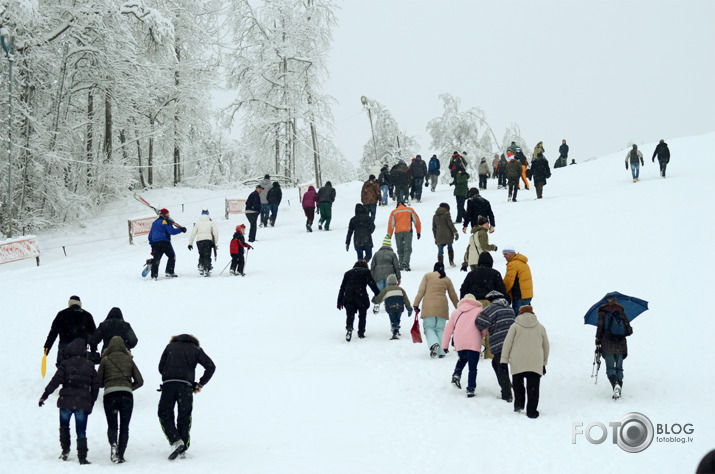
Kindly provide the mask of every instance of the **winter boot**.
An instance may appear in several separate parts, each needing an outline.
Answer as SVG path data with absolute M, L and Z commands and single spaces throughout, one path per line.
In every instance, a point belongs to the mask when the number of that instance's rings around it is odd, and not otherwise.
M 448 250 L 449 261 L 450 267 L 455 267 L 456 265 L 454 261 L 454 251 L 452 250 Z
M 117 452 L 118 448 L 116 443 L 111 444 L 110 453 L 110 458 L 111 462 L 116 463 L 118 462 L 118 456 Z
M 475 392 L 472 388 L 472 390 L 467 390 L 467 396 L 468 398 L 472 398 L 475 397 Z
M 438 262 L 442 264 L 444 263 L 444 257 L 443 255 L 439 255 L 437 258 Z
M 270 226 L 273 227 L 274 227 L 275 223 L 275 221 L 276 220 L 272 219 L 270 221 Z
M 617 383 L 617 378 L 614 376 L 610 376 L 612 377 L 608 377 L 609 382 L 611 383 L 612 389 L 615 389 L 615 387 Z
M 438 343 L 434 343 L 430 348 L 430 356 L 431 358 L 435 358 L 437 356 L 439 348 L 439 344 Z
M 60 457 L 63 461 L 67 461 L 70 451 L 71 442 L 70 433 L 70 429 L 61 427 L 59 433 L 61 447 L 62 451 Z
M 171 444 L 171 452 L 168 458 L 168 460 L 172 460 L 176 459 L 177 456 L 186 450 L 184 442 L 180 439 Z
M 451 383 L 455 388 L 460 389 L 461 389 L 461 386 L 460 377 L 456 374 L 452 376 Z
M 398 330 L 393 328 L 392 331 L 392 335 L 391 340 L 395 340 L 399 339 L 398 336 Z
M 350 342 L 352 337 L 352 328 L 348 329 L 347 328 L 345 338 L 347 342 Z
M 88 448 L 87 445 L 87 437 L 83 438 L 77 438 L 77 451 L 79 463 L 82 465 L 86 465 L 91 464 L 87 459 Z
M 613 397 L 612 395 L 613 400 L 617 400 L 621 398 L 621 386 L 617 384 L 614 386 L 613 393 Z
M 378 314 L 380 310 L 380 304 L 375 304 L 373 308 L 373 312 L 374 314 Z

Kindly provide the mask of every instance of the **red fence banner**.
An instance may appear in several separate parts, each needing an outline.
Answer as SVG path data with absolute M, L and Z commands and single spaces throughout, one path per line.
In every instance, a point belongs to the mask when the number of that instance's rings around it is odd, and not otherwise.
M 24 238 L 12 241 L 8 241 L 0 243 L 0 264 L 2 264 L 22 260 L 28 258 L 35 257 L 38 267 L 40 252 L 39 246 L 35 237 L 22 237 Z
M 133 237 L 137 236 L 146 235 L 150 232 L 152 223 L 158 218 L 156 217 L 152 217 L 148 218 L 144 218 L 138 219 L 128 220 L 129 242 L 133 246 Z
M 246 199 L 225 199 L 225 217 L 227 220 L 230 214 L 241 214 L 245 212 Z

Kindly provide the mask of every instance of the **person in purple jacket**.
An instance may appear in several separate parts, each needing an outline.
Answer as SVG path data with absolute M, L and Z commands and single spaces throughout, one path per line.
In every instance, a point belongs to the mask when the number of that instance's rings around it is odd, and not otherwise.
M 61 385 L 57 405 L 60 410 L 60 436 L 61 452 L 60 459 L 67 461 L 70 450 L 70 419 L 74 414 L 77 439 L 77 451 L 79 464 L 91 464 L 87 459 L 88 451 L 86 433 L 88 417 L 98 396 L 100 385 L 99 378 L 92 362 L 87 359 L 86 352 L 87 345 L 84 339 L 76 338 L 63 349 L 63 359 L 53 377 L 46 387 L 39 401 L 39 406 L 42 407 L 50 395 Z
M 306 228 L 308 232 L 312 232 L 312 225 L 314 220 L 315 210 L 317 206 L 317 193 L 314 186 L 310 185 L 307 191 L 302 195 L 302 199 L 301 201 L 305 216 L 306 216 Z

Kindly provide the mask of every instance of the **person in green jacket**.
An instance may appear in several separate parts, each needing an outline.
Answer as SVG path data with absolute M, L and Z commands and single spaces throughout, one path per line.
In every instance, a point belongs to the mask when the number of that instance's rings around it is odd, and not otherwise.
M 463 218 L 466 218 L 466 213 L 464 207 L 465 202 L 467 198 L 469 185 L 468 183 L 470 175 L 465 171 L 459 170 L 455 177 L 455 185 L 454 196 L 456 197 L 457 209 L 456 223 L 461 223 Z

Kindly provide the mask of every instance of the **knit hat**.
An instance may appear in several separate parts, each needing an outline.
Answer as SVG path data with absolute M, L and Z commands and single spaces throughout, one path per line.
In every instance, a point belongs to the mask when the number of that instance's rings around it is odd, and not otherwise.
M 508 245 L 505 245 L 502 251 L 503 254 L 516 254 L 516 251 L 514 246 L 510 244 L 506 244 Z
M 391 247 L 391 238 L 390 234 L 386 234 L 383 240 L 382 246 L 389 247 Z
M 491 302 L 501 298 L 504 298 L 504 295 L 500 292 L 496 290 L 492 290 L 486 295 L 486 299 Z
M 260 189 L 259 188 L 263 190 L 264 189 L 260 184 L 256 186 L 256 189 Z
M 164 215 L 168 215 L 169 214 L 169 210 L 165 208 L 161 208 L 159 212 Z
M 82 306 L 82 304 L 79 296 L 74 295 L 72 296 L 71 296 L 68 302 L 68 307 L 70 307 L 74 305 L 76 305 L 80 307 Z
M 387 277 L 386 282 L 389 285 L 396 285 L 398 282 L 396 275 L 392 274 L 391 274 Z
M 370 180 L 374 180 L 375 179 L 375 175 L 374 174 L 370 174 L 368 179 Z
M 269 174 L 265 174 L 264 177 L 264 179 L 270 179 L 270 175 Z
M 468 299 L 476 301 L 476 297 L 472 294 L 470 293 L 468 293 L 461 299 Z
M 202 210 L 201 214 L 204 215 L 209 215 L 209 211 L 207 209 L 203 209 L 205 210 Z
M 488 218 L 480 215 L 477 220 L 477 225 L 479 225 L 488 224 L 489 222 Z
M 236 227 L 236 231 L 242 232 L 244 231 L 246 227 L 245 224 L 241 224 Z
M 477 188 L 473 187 L 469 189 L 468 194 L 468 198 L 470 198 L 476 195 L 479 195 L 479 191 Z
M 533 307 L 530 305 L 524 305 L 526 306 L 522 306 L 519 310 L 519 315 L 523 314 L 524 313 L 533 313 Z

